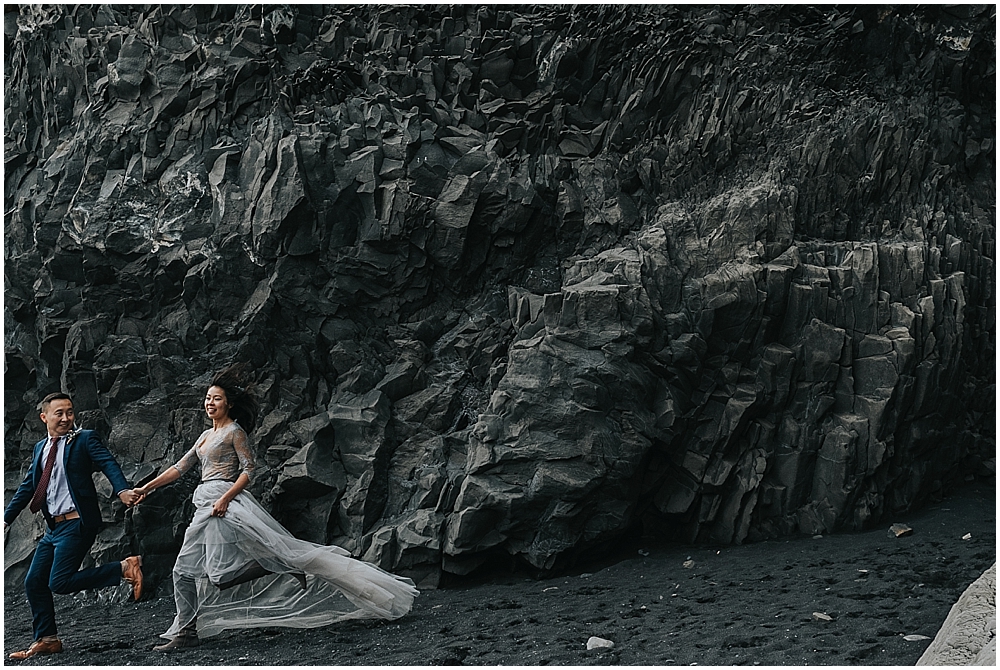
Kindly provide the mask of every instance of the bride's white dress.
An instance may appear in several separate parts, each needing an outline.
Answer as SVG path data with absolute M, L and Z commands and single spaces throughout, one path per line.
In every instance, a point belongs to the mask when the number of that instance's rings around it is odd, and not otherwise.
M 231 486 L 240 472 L 253 473 L 253 458 L 247 446 L 246 433 L 235 423 L 218 431 L 207 430 L 188 454 L 175 465 L 182 473 L 200 461 L 203 480 L 192 497 L 196 510 L 173 569 L 174 594 L 178 612 L 171 626 L 161 637 L 172 639 L 195 620 L 199 637 L 209 637 L 227 629 L 273 626 L 312 628 L 347 619 L 366 618 L 396 619 L 408 613 L 418 592 L 410 579 L 395 576 L 371 564 L 353 558 L 341 547 L 320 545 L 295 538 L 269 515 L 247 490 L 235 496 L 223 517 L 211 517 L 212 506 Z M 239 579 L 241 574 L 255 563 L 271 574 L 226 588 L 218 587 Z

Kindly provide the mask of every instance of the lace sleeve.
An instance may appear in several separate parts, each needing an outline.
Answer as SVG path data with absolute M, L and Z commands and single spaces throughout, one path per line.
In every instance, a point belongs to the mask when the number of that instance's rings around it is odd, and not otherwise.
M 255 460 L 252 452 L 250 448 L 247 434 L 241 427 L 233 432 L 233 446 L 239 461 L 240 471 L 245 474 L 252 482 L 255 468 Z
M 183 474 L 192 468 L 196 464 L 199 462 L 199 457 L 197 451 L 197 446 L 193 447 L 176 463 L 172 466 Z

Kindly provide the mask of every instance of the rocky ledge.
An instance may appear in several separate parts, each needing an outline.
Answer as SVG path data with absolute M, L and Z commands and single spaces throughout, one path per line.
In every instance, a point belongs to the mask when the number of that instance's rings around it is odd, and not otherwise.
M 5 6 L 5 490 L 9 497 L 40 434 L 35 402 L 57 387 L 73 392 L 84 426 L 100 429 L 132 479 L 142 481 L 176 460 L 205 426 L 200 402 L 211 371 L 236 360 L 250 361 L 258 372 L 265 412 L 252 437 L 261 465 L 251 490 L 292 531 L 434 585 L 441 575 L 512 561 L 551 571 L 630 534 L 721 544 L 862 528 L 994 471 L 995 9 L 991 6 L 735 7 L 51 6 Z M 190 514 L 191 476 L 130 511 L 109 502 L 95 560 L 142 551 L 154 582 L 167 575 Z M 7 583 L 22 575 L 39 523 L 24 513 L 5 548 Z

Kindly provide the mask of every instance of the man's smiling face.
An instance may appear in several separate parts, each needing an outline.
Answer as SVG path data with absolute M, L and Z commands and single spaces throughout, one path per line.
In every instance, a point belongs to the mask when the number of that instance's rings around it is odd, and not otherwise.
M 41 420 L 46 424 L 50 435 L 58 437 L 68 434 L 74 425 L 75 417 L 72 400 L 59 398 L 51 401 L 43 408 L 40 416 Z

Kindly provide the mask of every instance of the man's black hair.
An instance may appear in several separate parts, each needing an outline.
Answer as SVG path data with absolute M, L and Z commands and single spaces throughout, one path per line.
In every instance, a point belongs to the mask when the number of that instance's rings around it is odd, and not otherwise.
M 72 397 L 67 393 L 59 391 L 61 392 L 54 392 L 47 395 L 38 403 L 37 409 L 44 412 L 52 401 L 62 399 L 69 400 L 72 404 Z

